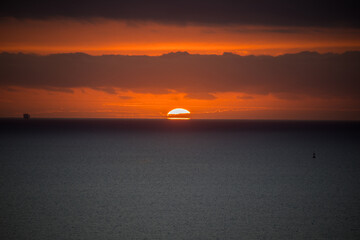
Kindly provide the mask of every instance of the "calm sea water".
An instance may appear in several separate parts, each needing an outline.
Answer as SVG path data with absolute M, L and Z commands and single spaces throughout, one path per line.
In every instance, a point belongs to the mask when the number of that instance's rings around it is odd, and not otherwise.
M 360 239 L 360 122 L 241 121 L 223 120 L 197 120 L 181 121 L 159 120 L 91 120 L 1 119 L 0 127 L 0 239 L 234 239 Z

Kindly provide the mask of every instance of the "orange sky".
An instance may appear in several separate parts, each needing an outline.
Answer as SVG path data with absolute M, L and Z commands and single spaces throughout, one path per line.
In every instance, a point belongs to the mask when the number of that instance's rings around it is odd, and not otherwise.
M 221 54 L 225 52 L 231 52 L 241 55 L 260 54 L 275 55 L 305 51 L 332 52 L 342 52 L 350 50 L 360 50 L 360 29 L 347 28 L 284 27 L 230 25 L 226 26 L 182 25 L 169 25 L 147 22 L 138 22 L 120 21 L 100 19 L 86 20 L 56 19 L 50 20 L 26 20 L 9 19 L 0 22 L 0 51 L 44 54 L 70 52 L 82 52 L 95 55 L 110 54 L 141 55 L 159 55 L 170 52 L 185 51 L 202 54 Z
M 337 99 L 325 99 L 305 97 L 290 99 L 281 99 L 273 95 L 250 95 L 237 92 L 215 93 L 216 99 L 211 100 L 186 98 L 186 93 L 150 94 L 117 91 L 117 95 L 91 89 L 73 89 L 73 93 L 54 91 L 17 88 L 0 90 L 0 101 L 1 117 L 19 117 L 25 112 L 30 112 L 33 117 L 70 118 L 88 117 L 97 118 L 110 118 L 114 117 L 127 118 L 165 118 L 168 111 L 177 107 L 183 107 L 192 112 L 192 118 L 205 118 L 216 119 L 220 118 L 239 119 L 294 119 L 317 120 L 325 119 L 332 120 L 353 120 L 358 118 L 359 114 L 358 106 L 351 100 Z
M 55 19 L 45 20 L 7 19 L 0 21 L 0 52 L 17 52 L 41 54 L 81 52 L 93 55 L 113 54 L 132 55 L 159 55 L 171 52 L 186 51 L 192 54 L 216 54 L 220 55 L 224 52 L 230 52 L 240 55 L 276 55 L 309 51 L 342 53 L 346 51 L 360 50 L 360 30 L 351 28 L 285 27 L 230 25 L 226 26 L 206 25 L 170 25 L 147 22 L 135 22 L 98 19 L 88 20 Z M 252 119 L 297 119 L 360 120 L 360 108 L 357 100 L 332 97 L 327 99 L 307 96 L 293 98 L 281 97 L 271 94 L 249 94 L 242 92 L 213 92 L 214 99 L 202 99 L 190 98 L 187 92 L 171 91 L 167 93 L 137 93 L 130 90 L 116 89 L 115 94 L 83 87 L 71 88 L 72 92 L 65 92 L 50 90 L 9 86 L 2 86 L 0 90 L 0 117 L 17 117 L 27 111 L 34 117 L 95 117 L 160 118 L 165 117 L 167 112 L 173 108 L 180 107 L 190 110 L 194 118 L 229 118 Z

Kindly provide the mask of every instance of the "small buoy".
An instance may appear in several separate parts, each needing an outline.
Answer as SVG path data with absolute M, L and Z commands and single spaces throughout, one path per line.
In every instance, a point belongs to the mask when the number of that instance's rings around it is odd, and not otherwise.
M 313 157 L 311 158 L 316 158 L 316 154 L 314 153 L 313 152 Z

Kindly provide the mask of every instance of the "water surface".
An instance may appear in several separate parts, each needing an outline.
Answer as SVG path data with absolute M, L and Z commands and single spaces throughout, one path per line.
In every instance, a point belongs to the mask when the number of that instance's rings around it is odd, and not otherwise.
M 356 239 L 360 237 L 360 122 L 261 121 L 219 120 L 196 120 L 180 121 L 158 120 L 80 119 L 0 119 L 0 204 L 1 220 L 0 239 Z M 312 158 L 314 151 L 317 158 Z

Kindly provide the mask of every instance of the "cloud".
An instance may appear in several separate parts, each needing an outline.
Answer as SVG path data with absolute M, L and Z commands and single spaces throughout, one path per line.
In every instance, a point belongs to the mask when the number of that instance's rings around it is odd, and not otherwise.
M 109 94 L 115 94 L 117 93 L 115 89 L 111 87 L 91 87 L 95 90 L 102 91 Z
M 244 96 L 237 96 L 237 99 L 246 100 L 255 99 L 253 98 L 255 97 L 246 95 Z
M 299 100 L 303 99 L 302 96 L 296 94 L 288 93 L 277 93 L 275 94 L 274 94 L 276 98 L 286 100 Z
M 74 91 L 72 89 L 60 87 L 55 87 L 50 86 L 46 87 L 43 87 L 43 89 L 54 92 L 70 93 L 74 93 Z
M 197 92 L 193 93 L 189 93 L 184 97 L 187 98 L 193 99 L 206 100 L 213 100 L 217 98 L 213 95 L 209 93 Z
M 119 99 L 125 100 L 129 100 L 134 98 L 131 96 L 121 95 L 117 97 L 121 98 Z
M 352 0 L 348 1 L 337 1 L 333 0 L 323 1 L 304 0 L 292 1 L 275 0 L 271 1 L 265 0 L 250 1 L 218 0 L 175 0 L 171 1 L 165 0 L 156 0 L 152 1 L 144 0 L 122 1 L 109 1 L 82 0 L 78 1 L 62 0 L 47 1 L 43 0 L 35 1 L 23 1 L 10 1 L 0 9 L 0 17 L 31 18 L 41 19 L 61 17 L 79 18 L 79 19 L 102 18 L 128 20 L 132 24 L 137 21 L 152 21 L 185 25 L 190 23 L 205 24 L 232 24 L 255 25 L 300 26 L 323 26 L 327 27 L 340 26 L 360 27 L 360 23 L 358 20 L 358 15 L 360 4 L 356 1 Z
M 0 54 L 0 87 L 21 87 L 68 91 L 74 88 L 82 88 L 86 87 L 116 94 L 116 90 L 149 93 L 167 93 L 172 90 L 179 92 L 187 93 L 190 98 L 211 99 L 215 97 L 210 93 L 223 92 L 241 92 L 245 94 L 272 94 L 281 98 L 288 98 L 294 96 L 308 96 L 320 98 L 345 98 L 360 101 L 360 52 L 349 52 L 342 54 L 321 54 L 313 52 L 302 52 L 295 54 L 288 54 L 275 57 L 271 56 L 241 56 L 229 53 L 222 55 L 194 55 L 186 53 L 173 53 L 160 56 L 130 56 L 114 55 L 92 56 L 81 53 L 67 54 L 56 54 L 44 56 L 27 54 L 14 54 L 4 53 Z

